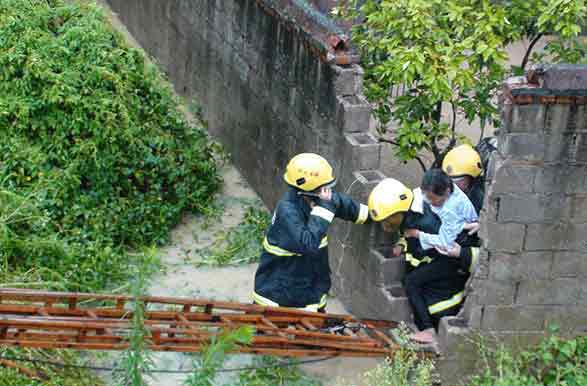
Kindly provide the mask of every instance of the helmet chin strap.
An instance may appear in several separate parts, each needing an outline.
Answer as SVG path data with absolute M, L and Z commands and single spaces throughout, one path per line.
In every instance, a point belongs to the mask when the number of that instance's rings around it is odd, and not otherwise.
M 309 197 L 314 198 L 320 198 L 319 194 L 311 192 L 299 191 L 296 193 L 301 196 Z

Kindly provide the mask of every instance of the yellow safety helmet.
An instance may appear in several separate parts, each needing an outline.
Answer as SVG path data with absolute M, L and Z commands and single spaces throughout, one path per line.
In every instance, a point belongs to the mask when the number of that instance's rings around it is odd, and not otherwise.
M 480 155 L 474 148 L 467 144 L 463 144 L 454 148 L 448 152 L 444 158 L 442 165 L 442 170 L 451 177 L 460 177 L 468 175 L 474 178 L 478 177 L 482 171 L 482 165 Z
M 289 161 L 284 174 L 284 179 L 289 185 L 307 192 L 311 192 L 323 186 L 334 185 L 336 180 L 333 174 L 333 169 L 326 159 L 317 154 L 311 153 L 302 153 L 295 156 Z
M 397 213 L 408 211 L 414 198 L 413 192 L 402 183 L 392 178 L 385 178 L 371 191 L 368 201 L 368 205 L 371 217 L 375 221 L 382 221 L 391 216 Z

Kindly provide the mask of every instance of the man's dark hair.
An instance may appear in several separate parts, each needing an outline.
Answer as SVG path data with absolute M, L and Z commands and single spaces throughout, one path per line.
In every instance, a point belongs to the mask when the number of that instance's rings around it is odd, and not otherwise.
M 429 169 L 424 175 L 421 185 L 421 190 L 431 192 L 439 196 L 443 196 L 448 189 L 451 194 L 453 191 L 453 183 L 451 179 L 443 170 L 438 168 Z

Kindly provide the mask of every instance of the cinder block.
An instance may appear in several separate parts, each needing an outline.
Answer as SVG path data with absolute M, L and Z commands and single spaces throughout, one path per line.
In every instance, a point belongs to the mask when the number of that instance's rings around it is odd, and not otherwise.
M 490 278 L 495 280 L 516 282 L 522 280 L 549 279 L 550 275 L 553 257 L 553 253 L 548 250 L 543 252 L 523 252 L 519 254 L 493 253 L 490 266 Z
M 570 217 L 570 221 L 574 223 L 583 223 L 587 222 L 587 196 L 583 195 L 575 195 L 570 198 L 570 206 L 568 212 Z
M 542 306 L 538 307 L 515 305 L 517 306 L 493 305 L 484 307 L 484 309 L 481 329 L 487 331 L 539 331 L 543 330 L 547 314 L 551 312 L 555 312 L 559 309 L 554 306 L 550 307 Z
M 552 280 L 525 280 L 520 283 L 518 293 L 516 300 L 517 304 L 538 305 L 587 305 L 587 283 L 583 280 L 572 278 L 560 278 Z
M 587 334 L 587 314 L 585 305 L 580 305 L 578 306 L 562 306 L 557 308 L 556 312 L 551 313 L 546 315 L 545 320 L 545 326 L 552 325 L 560 326 L 562 334 L 575 336 L 576 335 L 583 335 Z
M 532 134 L 506 134 L 504 140 L 504 151 L 506 155 L 511 155 L 513 159 L 520 160 L 536 161 L 543 160 L 546 149 L 546 145 L 544 135 Z
M 552 275 L 554 278 L 565 277 L 587 278 L 587 259 L 584 252 L 555 252 L 552 268 Z
M 519 331 L 526 331 L 526 334 L 531 331 L 540 332 L 544 331 L 549 325 L 555 324 L 559 326 L 564 334 L 569 332 L 573 335 L 579 335 L 584 334 L 587 329 L 587 314 L 584 306 L 566 306 L 551 305 L 547 306 L 489 306 L 484 309 L 482 330 L 487 331 L 514 332 L 518 335 L 523 335 Z M 502 335 L 499 332 L 498 337 Z
M 534 192 L 566 192 L 567 194 L 578 193 L 584 193 L 587 189 L 587 185 L 586 181 L 587 175 L 587 167 L 583 166 L 565 165 L 558 164 L 546 166 L 537 171 L 536 177 L 534 183 Z
M 370 133 L 364 133 L 350 133 L 345 135 L 344 158 L 344 168 L 351 171 L 378 169 L 380 165 L 381 146 L 376 138 Z
M 364 300 L 369 303 L 371 308 L 376 311 L 377 318 L 384 320 L 395 321 L 397 322 L 402 321 L 410 322 L 412 319 L 412 314 L 408 299 L 404 296 L 393 296 L 389 289 L 382 287 L 376 287 L 372 286 L 369 294 L 369 298 Z
M 525 194 L 505 194 L 500 196 L 500 204 L 498 216 L 498 221 L 501 223 L 511 222 L 524 223 L 546 223 L 565 218 L 568 212 L 569 202 L 568 198 L 562 193 L 538 194 L 527 193 Z
M 362 171 L 353 171 L 346 183 L 344 187 L 356 199 L 363 203 L 367 203 L 369 194 L 372 190 L 381 180 L 385 178 L 385 175 L 378 170 L 364 170 Z M 354 184 L 352 187 L 349 185 Z
M 574 123 L 573 127 L 578 131 L 582 131 L 587 130 L 587 105 L 578 105 L 580 106 L 576 106 L 576 113 L 575 113 L 573 118 L 575 122 Z
M 585 235 L 587 231 L 587 224 L 563 223 L 554 223 L 552 224 L 529 224 L 527 227 L 527 233 L 525 243 L 525 249 L 529 251 L 546 250 L 585 250 Z
M 479 280 L 475 279 L 472 285 L 472 291 L 469 295 L 475 304 L 480 305 L 496 305 L 513 304 L 516 290 L 516 283 L 508 280 L 493 280 L 495 279 Z
M 571 128 L 570 121 L 574 115 L 571 111 L 571 104 L 551 104 L 549 105 L 545 105 L 546 109 L 545 114 L 543 114 L 544 123 L 544 127 L 546 132 L 560 133 Z
M 577 134 L 571 133 L 552 133 L 554 134 L 544 136 L 546 145 L 544 157 L 544 162 L 573 162 L 576 160 L 578 151 L 578 142 Z
M 495 163 L 496 165 L 492 185 L 490 186 L 491 194 L 508 193 L 520 193 L 533 192 L 535 175 L 540 171 L 540 168 L 533 166 L 529 166 L 517 163 L 509 160 L 503 161 L 500 160 Z
M 476 349 L 473 338 L 473 334 L 471 330 L 468 326 L 467 321 L 461 318 L 454 316 L 441 318 L 438 328 L 438 341 L 441 352 L 448 356 L 469 354 Z
M 352 96 L 337 97 L 338 108 L 337 111 L 337 119 L 340 129 L 345 132 L 365 132 L 369 130 L 369 122 L 371 111 L 370 105 L 363 96 L 350 95 Z
M 357 65 L 353 65 L 349 67 L 344 67 L 336 65 L 331 65 L 332 68 L 335 74 L 334 83 L 334 90 L 337 95 L 341 96 L 356 95 L 361 94 L 363 83 L 363 71 L 361 67 Z
M 466 322 L 468 327 L 472 329 L 479 329 L 481 326 L 482 317 L 484 306 L 482 305 L 476 305 L 474 297 L 468 297 L 465 301 L 463 307 L 459 313 L 458 317 L 464 319 Z
M 371 282 L 378 287 L 390 286 L 389 285 L 395 282 L 401 282 L 405 275 L 405 259 L 402 257 L 386 257 L 379 251 L 372 248 L 369 253 L 367 268 L 367 274 Z
M 510 223 L 506 224 L 494 222 L 489 220 L 484 222 L 480 232 L 485 242 L 485 248 L 490 251 L 515 253 L 521 251 L 523 246 L 525 230 L 525 226 L 521 224 Z
M 509 133 L 521 132 L 540 133 L 544 130 L 546 109 L 545 105 L 540 104 L 518 105 L 512 105 L 508 105 L 509 110 L 504 114 L 506 119 L 504 123 L 504 130 Z
M 584 132 L 580 134 L 578 134 L 575 138 L 575 134 L 572 137 L 573 142 L 577 144 L 574 149 L 574 158 L 569 161 L 584 164 L 587 162 L 587 136 Z

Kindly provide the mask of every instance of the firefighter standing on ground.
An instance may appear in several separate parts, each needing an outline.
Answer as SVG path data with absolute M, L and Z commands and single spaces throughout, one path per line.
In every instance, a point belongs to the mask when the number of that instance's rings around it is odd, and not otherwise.
M 266 306 L 294 307 L 310 311 L 324 311 L 326 304 L 326 298 L 331 286 L 330 271 L 328 259 L 328 246 L 327 231 L 334 217 L 360 224 L 367 222 L 369 214 L 367 206 L 358 203 L 348 196 L 331 190 L 336 181 L 331 166 L 323 157 L 312 153 L 302 153 L 290 159 L 283 178 L 290 188 L 277 204 L 271 223 L 263 243 L 264 250 L 255 277 L 253 299 L 255 303 Z

